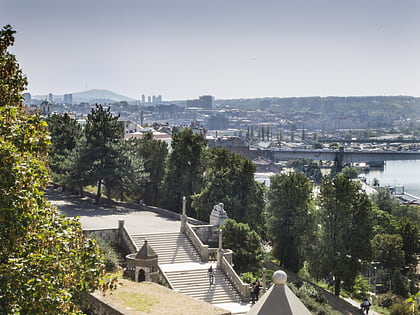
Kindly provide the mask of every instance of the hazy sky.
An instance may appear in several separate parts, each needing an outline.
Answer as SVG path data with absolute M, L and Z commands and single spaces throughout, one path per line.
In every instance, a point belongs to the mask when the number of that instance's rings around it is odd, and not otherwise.
M 2 25 L 11 24 L 17 32 L 15 45 L 12 49 L 29 80 L 28 90 L 33 94 L 59 94 L 76 92 L 88 89 L 107 89 L 139 100 L 141 94 L 154 95 L 162 94 L 164 100 L 189 99 L 208 93 L 218 98 L 238 98 L 299 96 L 402 95 L 420 96 L 420 0 L 412 0 L 199 0 L 0 0 L 0 21 Z

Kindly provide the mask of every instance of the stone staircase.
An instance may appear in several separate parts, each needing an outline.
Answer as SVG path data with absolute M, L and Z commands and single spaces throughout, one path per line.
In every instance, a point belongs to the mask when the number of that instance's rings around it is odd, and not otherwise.
M 240 303 L 240 297 L 234 288 L 230 285 L 229 281 L 225 276 L 221 270 L 215 269 L 215 277 L 214 284 L 210 286 L 206 267 L 201 269 L 177 271 L 169 271 L 165 272 L 167 276 L 176 290 L 184 294 L 189 296 L 211 304 L 232 303 Z
M 202 263 L 196 250 L 185 234 L 179 233 L 138 234 L 131 236 L 138 249 L 142 248 L 145 238 L 158 256 L 159 265 L 166 275 L 174 290 L 199 300 L 220 306 L 224 304 L 240 304 L 240 296 L 221 270 L 215 269 L 215 281 L 213 285 L 209 284 L 207 269 L 211 266 L 216 267 L 215 263 Z
M 143 246 L 145 238 L 148 242 L 148 243 L 158 255 L 159 266 L 160 265 L 179 263 L 199 263 L 201 258 L 185 234 L 178 232 L 172 232 L 170 233 L 142 234 L 136 234 L 131 236 L 138 250 Z

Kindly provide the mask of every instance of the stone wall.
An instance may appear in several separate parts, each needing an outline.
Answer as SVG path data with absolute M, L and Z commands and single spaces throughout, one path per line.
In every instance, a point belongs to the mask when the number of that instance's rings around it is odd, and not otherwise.
M 126 315 L 128 314 L 121 310 L 118 310 L 115 306 L 111 306 L 101 299 L 101 295 L 97 293 L 94 293 L 89 295 L 88 302 L 90 306 L 90 314 L 97 315 Z
M 94 233 L 97 235 L 99 235 L 102 239 L 111 244 L 115 246 L 119 245 L 118 232 L 118 228 L 114 228 L 116 229 L 95 229 L 83 230 L 83 232 L 87 235 Z

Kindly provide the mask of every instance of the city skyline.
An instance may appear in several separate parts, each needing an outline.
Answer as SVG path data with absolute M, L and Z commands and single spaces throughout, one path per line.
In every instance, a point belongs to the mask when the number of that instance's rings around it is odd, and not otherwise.
M 17 31 L 15 45 L 12 50 L 29 81 L 28 90 L 31 94 L 66 94 L 92 89 L 105 89 L 137 99 L 143 95 L 162 95 L 164 100 L 194 99 L 201 95 L 212 95 L 219 99 L 238 98 L 312 96 L 420 95 L 420 43 L 417 39 L 420 32 L 420 2 L 413 0 L 334 1 L 330 0 L 260 1 L 217 0 L 209 2 L 184 0 L 170 1 L 166 0 L 144 1 L 125 0 L 104 2 L 96 0 L 86 1 L 20 0 L 14 1 L 0 0 L 0 19 L 3 25 L 10 24 Z

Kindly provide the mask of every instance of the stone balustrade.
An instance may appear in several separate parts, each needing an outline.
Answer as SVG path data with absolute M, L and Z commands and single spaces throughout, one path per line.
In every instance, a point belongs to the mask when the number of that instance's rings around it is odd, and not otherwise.
M 186 223 L 185 228 L 185 233 L 194 246 L 196 248 L 200 255 L 201 261 L 206 262 L 210 261 L 209 260 L 209 247 L 208 245 L 204 245 L 193 229 L 191 228 L 190 224 Z
M 243 302 L 249 302 L 250 298 L 250 288 L 249 284 L 243 282 L 235 271 L 232 266 L 225 257 L 222 257 L 222 261 L 221 268 L 230 281 L 238 291 L 240 295 Z

